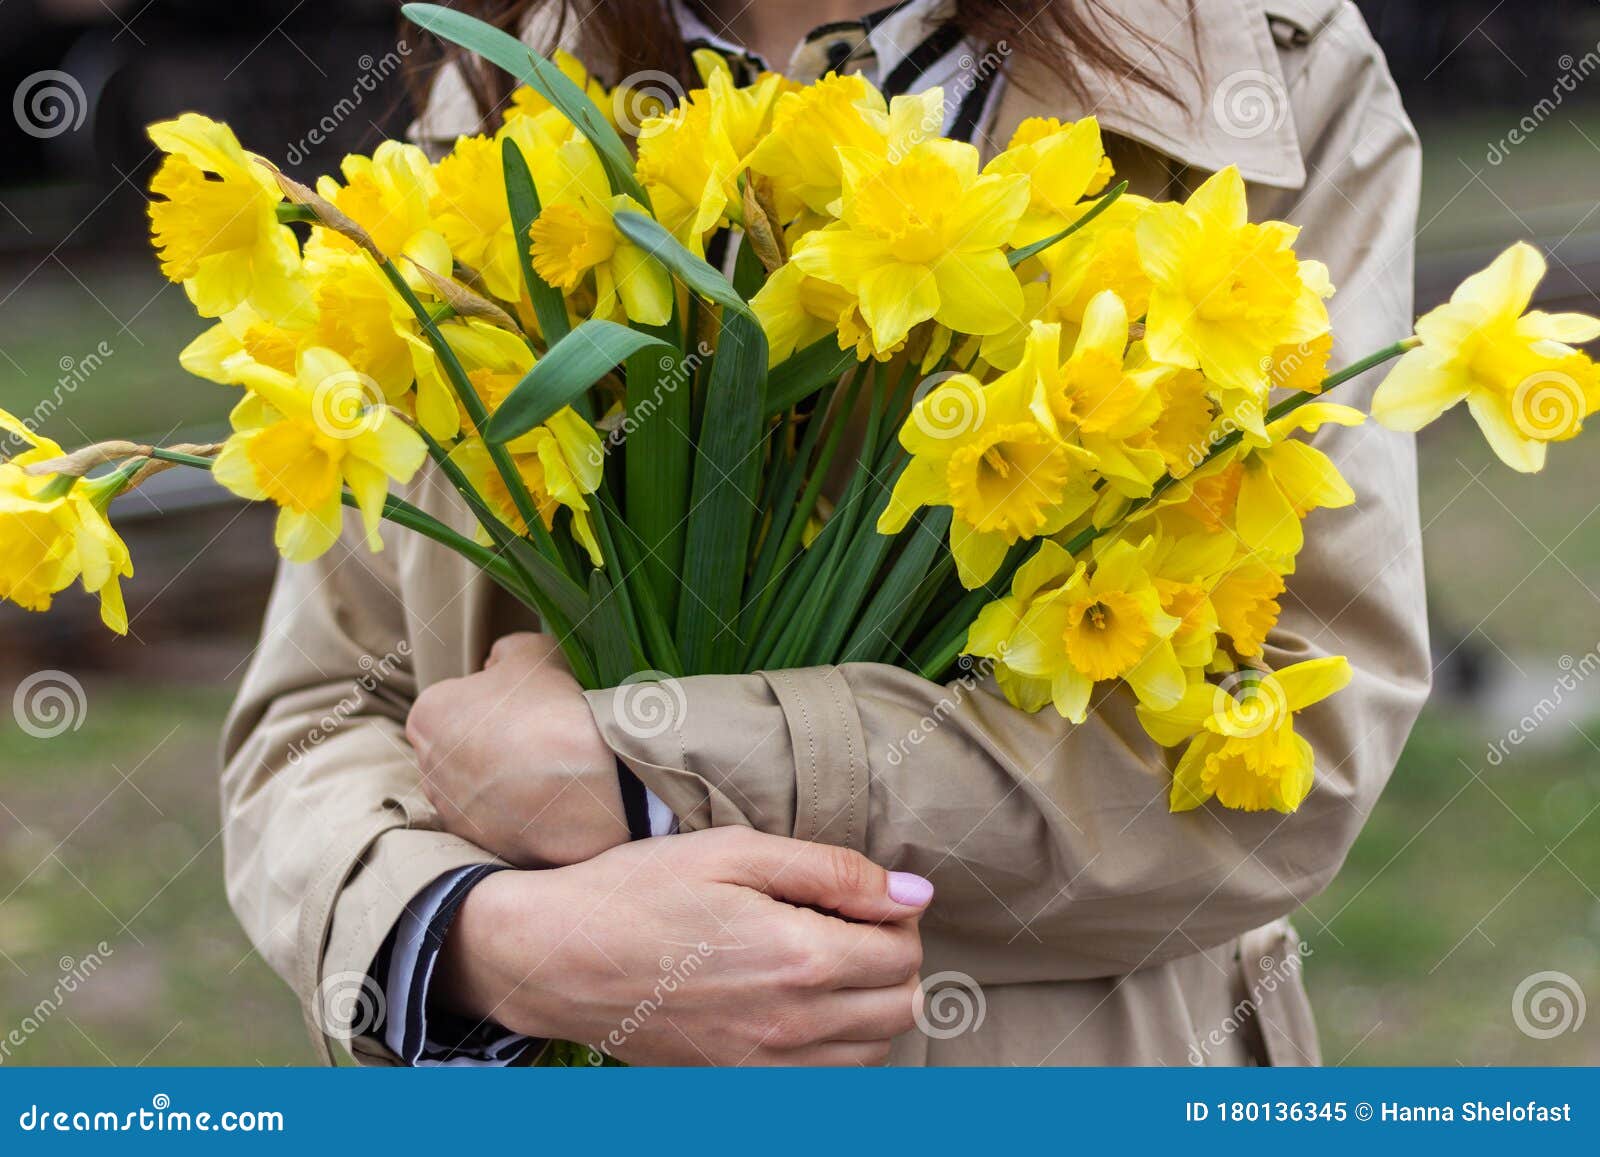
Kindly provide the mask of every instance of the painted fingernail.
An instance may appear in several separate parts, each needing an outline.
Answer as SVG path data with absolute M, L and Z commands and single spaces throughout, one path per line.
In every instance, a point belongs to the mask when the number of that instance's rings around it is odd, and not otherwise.
M 888 896 L 898 904 L 915 907 L 922 907 L 929 903 L 934 893 L 934 887 L 931 881 L 919 875 L 903 872 L 889 872 Z

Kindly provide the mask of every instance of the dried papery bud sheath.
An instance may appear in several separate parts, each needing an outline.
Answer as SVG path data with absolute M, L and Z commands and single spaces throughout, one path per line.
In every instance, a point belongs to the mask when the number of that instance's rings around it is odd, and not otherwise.
M 742 183 L 744 230 L 753 250 L 770 274 L 786 263 L 787 258 L 781 234 L 774 230 L 769 183 L 748 171 Z
M 75 478 L 83 476 L 98 466 L 141 456 L 149 452 L 150 447 L 126 441 L 108 441 L 91 445 L 60 457 L 32 463 L 24 468 L 25 472 L 34 476 L 56 474 Z
M 417 271 L 433 292 L 459 316 L 479 319 L 514 333 L 522 333 L 521 329 L 513 318 L 497 305 L 453 279 L 442 276 L 411 260 L 410 265 Z
M 372 239 L 358 223 L 312 189 L 292 179 L 277 169 L 273 169 L 273 175 L 289 201 L 310 209 L 319 224 L 346 237 L 371 254 L 380 263 L 387 260 L 387 256 L 378 248 Z

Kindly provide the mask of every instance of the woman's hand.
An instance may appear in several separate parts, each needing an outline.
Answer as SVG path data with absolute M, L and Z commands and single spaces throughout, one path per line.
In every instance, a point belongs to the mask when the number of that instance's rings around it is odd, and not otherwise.
M 635 842 L 574 866 L 539 872 L 504 871 L 487 877 L 468 894 L 446 938 L 432 992 L 442 1007 L 526 1034 L 588 1043 L 632 1064 L 882 1064 L 892 1038 L 912 1028 L 921 999 L 917 977 L 923 956 L 917 921 L 932 897 L 932 885 L 920 877 L 886 872 L 855 852 L 735 827 Z
M 615 758 L 596 729 L 590 709 L 552 636 L 519 632 L 495 643 L 483 672 L 434 684 L 419 694 L 407 721 L 407 737 L 418 754 L 424 792 L 439 814 L 445 829 L 517 865 L 539 867 L 579 863 L 629 839 L 617 779 Z

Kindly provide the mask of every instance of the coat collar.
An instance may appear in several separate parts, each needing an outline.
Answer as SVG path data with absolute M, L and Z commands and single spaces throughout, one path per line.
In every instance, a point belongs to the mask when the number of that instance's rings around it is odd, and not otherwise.
M 1157 42 L 1139 61 L 1181 95 L 1179 104 L 1131 83 L 1118 71 L 1084 67 L 1085 100 L 1071 95 L 1057 78 L 1024 56 L 1016 60 L 990 132 L 997 145 L 1003 145 L 1021 121 L 1032 116 L 1095 115 L 1105 130 L 1148 146 L 1188 166 L 1211 173 L 1232 163 L 1248 181 L 1283 189 L 1299 189 L 1307 182 L 1302 152 L 1266 7 L 1258 0 L 1205 0 L 1205 19 L 1191 19 L 1188 0 L 1117 0 L 1117 14 Z M 1303 2 L 1290 7 L 1312 9 L 1325 5 Z

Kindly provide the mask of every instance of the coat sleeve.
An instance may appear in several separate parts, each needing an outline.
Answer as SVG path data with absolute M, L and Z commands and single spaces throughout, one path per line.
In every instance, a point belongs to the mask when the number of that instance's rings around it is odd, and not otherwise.
M 1212 804 L 1182 815 L 1166 808 L 1170 774 L 1163 754 L 1143 733 L 1124 694 L 1113 695 L 1076 728 L 1050 712 L 1022 714 L 977 679 L 939 686 L 892 667 L 863 664 L 738 676 L 694 677 L 589 694 L 595 718 L 614 750 L 677 812 L 686 830 L 730 823 L 853 847 L 883 865 L 930 875 L 939 894 L 925 922 L 978 980 L 1006 983 L 1119 975 L 1228 941 L 1299 907 L 1332 879 L 1382 790 L 1426 695 L 1430 676 L 1412 438 L 1369 425 L 1356 429 L 1324 427 L 1315 443 L 1333 457 L 1358 494 L 1354 507 L 1315 512 L 1266 657 L 1274 668 L 1332 653 L 1350 657 L 1352 685 L 1296 721 L 1317 755 L 1317 786 L 1296 814 L 1240 813 Z M 1348 4 L 1345 17 L 1318 37 L 1290 84 L 1310 179 L 1303 190 L 1252 206 L 1256 216 L 1285 216 L 1304 226 L 1299 249 L 1327 261 L 1340 291 L 1332 302 L 1338 365 L 1399 339 L 1410 327 L 1413 235 L 1419 182 L 1418 145 L 1376 47 Z M 1372 375 L 1345 387 L 1342 400 L 1364 405 L 1376 383 Z
M 226 884 L 230 903 L 254 946 L 298 995 L 319 1059 L 330 1060 L 329 1041 L 345 1041 L 363 1060 L 393 1060 L 371 1035 L 383 996 L 366 977 L 372 958 L 408 903 L 440 874 L 494 858 L 470 843 L 436 830 L 436 818 L 419 795 L 419 771 L 403 727 L 416 687 L 408 622 L 392 572 L 396 543 L 377 556 L 367 553 L 359 526 L 347 525 L 346 534 L 320 561 L 281 565 L 258 646 L 225 729 L 222 792 Z

